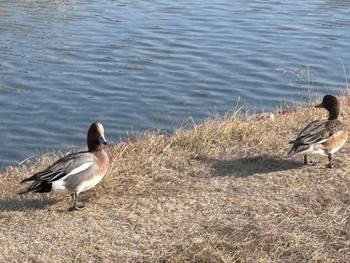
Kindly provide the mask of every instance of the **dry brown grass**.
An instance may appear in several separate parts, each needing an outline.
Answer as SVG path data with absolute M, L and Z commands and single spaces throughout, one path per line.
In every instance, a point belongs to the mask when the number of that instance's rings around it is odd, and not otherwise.
M 41 169 L 53 161 L 53 157 L 44 156 L 34 164 L 4 171 L 0 178 L 0 241 L 1 247 L 0 262 L 350 262 L 350 206 L 349 145 L 342 148 L 335 158 L 340 167 L 333 169 L 324 168 L 327 162 L 326 157 L 317 157 L 318 163 L 314 168 L 302 166 L 302 156 L 287 160 L 285 156 L 290 147 L 288 143 L 305 124 L 317 118 L 327 117 L 325 111 L 312 108 L 299 108 L 294 111 L 274 114 L 274 120 L 267 118 L 240 120 L 234 117 L 212 119 L 189 130 L 180 130 L 169 136 L 148 133 L 128 143 L 121 143 L 107 148 L 112 163 L 109 173 L 97 187 L 82 194 L 87 204 L 85 211 L 67 212 L 71 202 L 70 197 L 51 194 L 36 194 L 21 196 L 16 194 L 23 186 L 18 184 L 22 179 Z M 341 120 L 349 121 L 350 98 L 343 96 Z

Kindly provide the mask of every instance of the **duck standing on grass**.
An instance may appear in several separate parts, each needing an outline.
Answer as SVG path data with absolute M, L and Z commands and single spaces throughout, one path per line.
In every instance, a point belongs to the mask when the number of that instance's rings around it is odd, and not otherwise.
M 316 154 L 327 155 L 329 161 L 328 168 L 331 168 L 335 166 L 332 162 L 333 154 L 339 150 L 345 143 L 348 137 L 348 133 L 345 125 L 338 120 L 340 109 L 340 104 L 336 97 L 329 95 L 325 95 L 321 104 L 314 107 L 319 108 L 325 108 L 329 113 L 328 120 L 316 120 L 307 125 L 299 134 L 295 140 L 290 142 L 294 144 L 288 154 L 288 157 L 298 154 L 304 154 L 304 164 L 309 164 L 307 158 L 307 154 Z
M 53 192 L 61 194 L 71 194 L 73 201 L 73 207 L 69 210 L 80 210 L 85 206 L 78 203 L 78 197 L 80 193 L 93 187 L 99 183 L 107 172 L 109 164 L 109 159 L 103 148 L 103 144 L 107 144 L 104 135 L 104 129 L 101 123 L 95 122 L 90 127 L 87 134 L 87 140 L 88 150 L 69 154 L 58 160 L 42 171 L 37 173 L 30 177 L 21 181 L 21 183 L 29 181 L 34 181 L 28 189 L 19 193 L 22 194 L 33 192 Z

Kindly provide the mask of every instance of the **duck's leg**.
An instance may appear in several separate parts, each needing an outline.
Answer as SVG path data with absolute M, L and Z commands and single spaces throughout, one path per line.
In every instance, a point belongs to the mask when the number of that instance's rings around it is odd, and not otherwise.
M 78 194 L 76 193 L 72 194 L 71 195 L 73 199 L 73 206 L 69 209 L 70 211 L 77 210 L 82 210 L 85 206 L 83 204 L 79 204 L 78 199 Z
M 312 161 L 308 161 L 307 156 L 307 154 L 304 154 L 304 164 L 307 165 L 311 165 L 312 166 L 316 164 L 316 163 Z
M 304 158 L 304 164 L 307 165 L 308 164 L 307 155 L 305 153 Z
M 329 162 L 327 166 L 329 168 L 333 168 L 337 165 L 333 163 L 332 162 L 332 156 L 333 158 L 332 154 L 328 154 L 328 158 Z

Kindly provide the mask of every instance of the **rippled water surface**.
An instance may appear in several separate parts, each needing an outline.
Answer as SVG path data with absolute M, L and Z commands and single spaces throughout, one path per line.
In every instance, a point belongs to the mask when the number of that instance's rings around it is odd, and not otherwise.
M 31 156 L 36 156 L 51 150 L 76 146 L 84 146 L 87 129 L 92 121 L 100 120 L 105 126 L 107 139 L 117 141 L 129 131 L 140 131 L 153 128 L 170 130 L 174 122 L 178 126 L 190 115 L 197 122 L 201 122 L 213 112 L 224 114 L 233 109 L 238 101 L 253 111 L 273 110 L 282 103 L 288 104 L 301 100 L 306 102 L 310 90 L 322 95 L 328 92 L 339 94 L 346 85 L 346 73 L 349 69 L 350 1 L 224 1 L 118 1 L 106 0 L 92 1 L 66 0 L 6 1 L 0 0 L 0 119 L 1 138 L 0 169 Z

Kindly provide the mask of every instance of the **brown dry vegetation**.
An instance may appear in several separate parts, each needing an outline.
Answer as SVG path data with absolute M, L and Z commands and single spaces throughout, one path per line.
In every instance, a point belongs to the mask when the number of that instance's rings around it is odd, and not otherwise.
M 102 182 L 95 188 L 82 194 L 87 206 L 84 211 L 68 212 L 71 201 L 70 197 L 51 194 L 36 194 L 20 196 L 15 193 L 26 186 L 18 185 L 22 179 L 45 167 L 58 156 L 45 156 L 31 165 L 9 169 L 0 175 L 0 262 L 350 262 L 350 175 L 349 144 L 345 145 L 334 159 L 340 166 L 333 169 L 326 169 L 327 157 L 314 157 L 318 162 L 316 166 L 308 167 L 302 166 L 302 156 L 289 159 L 284 158 L 290 146 L 287 142 L 294 138 L 297 132 L 312 120 L 326 117 L 327 113 L 323 110 L 307 107 L 283 113 L 274 113 L 274 118 L 250 118 L 241 120 L 233 116 L 211 119 L 188 130 L 181 129 L 169 136 L 147 133 L 128 143 L 120 143 L 106 148 L 111 160 L 111 168 Z M 346 95 L 341 99 L 342 105 L 341 119 L 346 123 L 349 119 L 350 98 Z M 106 123 L 106 134 L 110 132 Z

